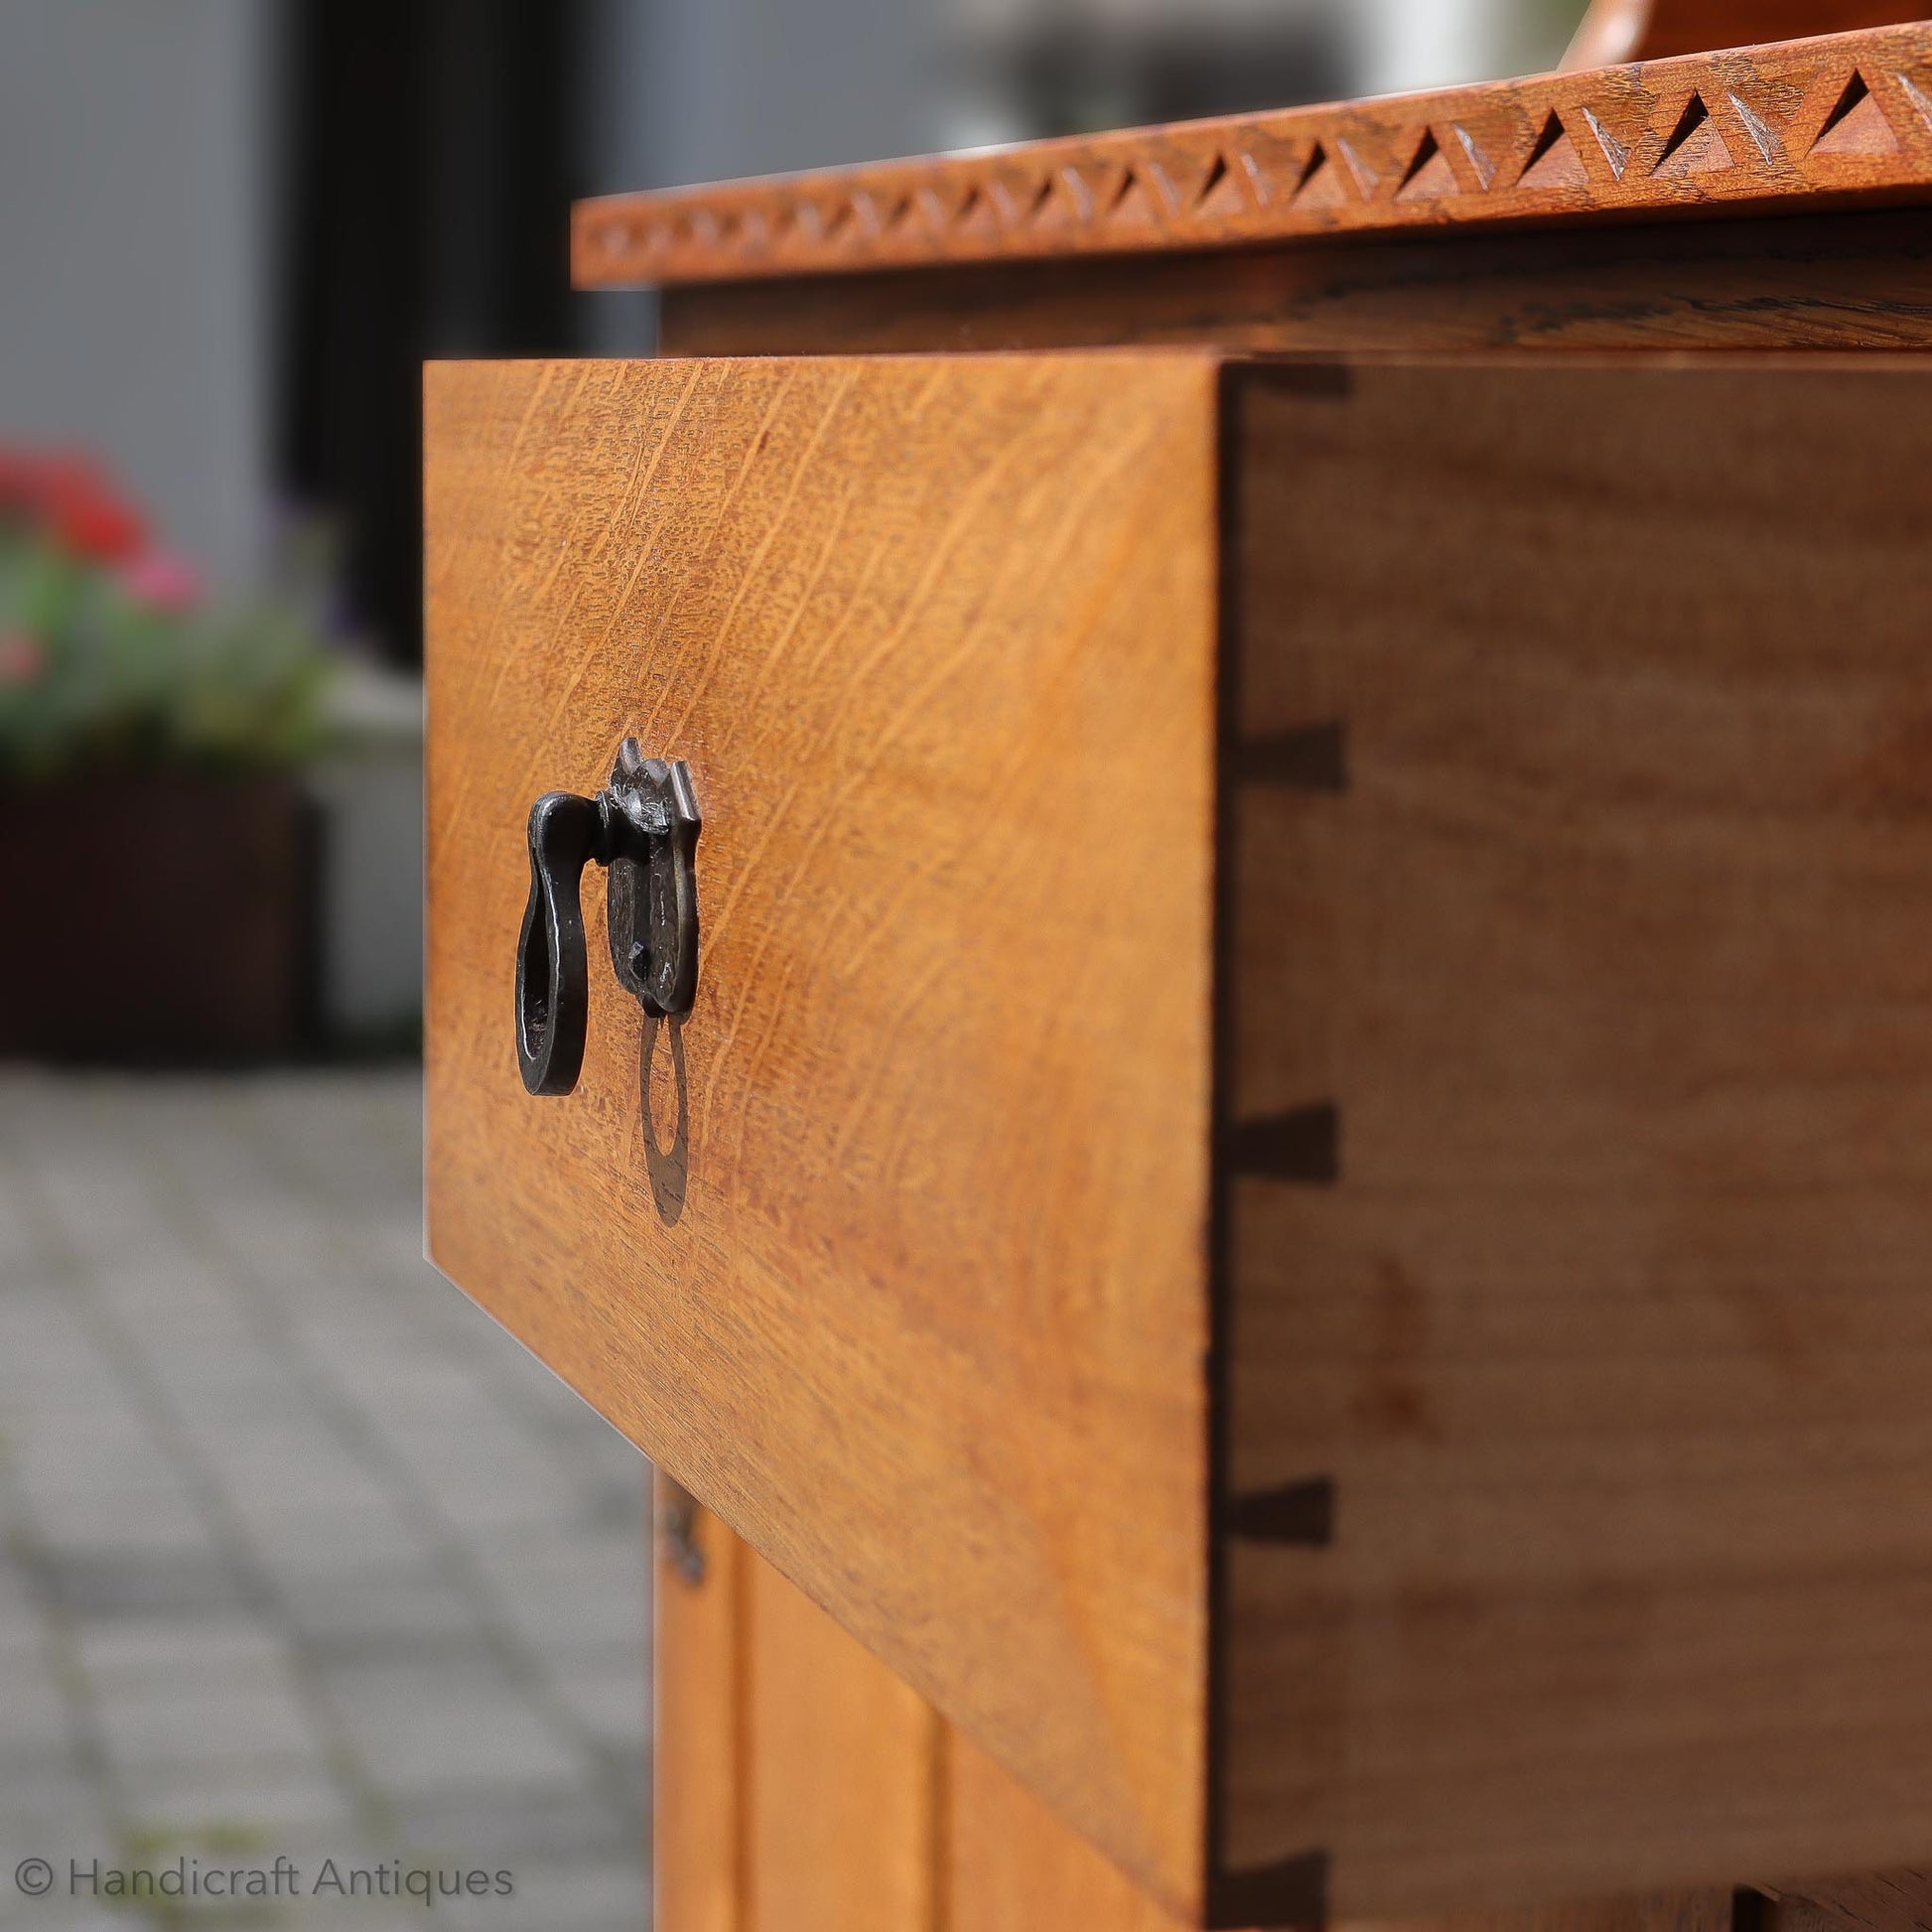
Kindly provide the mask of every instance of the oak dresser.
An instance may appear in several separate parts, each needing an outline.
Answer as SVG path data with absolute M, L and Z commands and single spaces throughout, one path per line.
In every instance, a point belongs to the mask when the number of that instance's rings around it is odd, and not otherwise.
M 577 280 L 663 288 L 660 357 L 430 367 L 428 378 L 430 1242 L 435 1259 L 659 1465 L 660 1929 L 1251 1926 L 1465 1916 L 1579 1932 L 1716 1932 L 1742 1917 L 1923 1923 L 1911 1861 L 1932 1859 L 1932 25 L 1904 24 L 1460 90 L 581 206 Z M 1670 25 L 1627 6 L 1592 16 L 1596 49 Z

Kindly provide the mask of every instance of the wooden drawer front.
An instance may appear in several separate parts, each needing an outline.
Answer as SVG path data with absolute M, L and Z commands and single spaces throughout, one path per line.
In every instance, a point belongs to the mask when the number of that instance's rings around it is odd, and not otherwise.
M 1204 1825 L 1207 1310 L 1200 1257 L 1208 1203 L 1215 367 L 1192 356 L 934 362 L 441 366 L 429 371 L 430 1238 L 435 1260 L 668 1470 L 1154 1886 L 1194 1904 Z M 527 886 L 523 819 L 548 789 L 596 790 L 624 732 L 691 765 L 700 802 L 701 987 L 687 1024 L 649 1027 L 599 956 L 602 887 L 586 877 L 593 1006 L 583 1081 L 567 1100 L 527 1097 L 511 1049 L 511 958 Z
M 1915 486 L 1932 434 L 1932 383 L 1908 362 L 1240 365 L 1145 355 L 439 368 L 430 375 L 431 1237 L 436 1259 L 740 1534 L 1178 1916 L 1229 1924 L 1398 1915 L 1911 1863 L 1932 1851 L 1932 555 Z M 701 801 L 702 988 L 687 1024 L 647 1024 L 594 958 L 590 1058 L 570 1099 L 529 1100 L 511 1052 L 510 980 L 529 801 L 549 788 L 595 789 L 622 734 L 692 765 Z

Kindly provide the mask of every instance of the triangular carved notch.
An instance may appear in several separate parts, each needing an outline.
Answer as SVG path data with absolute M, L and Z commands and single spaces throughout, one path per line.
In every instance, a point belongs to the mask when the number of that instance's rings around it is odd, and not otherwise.
M 1529 159 L 1517 183 L 1520 188 L 1533 190 L 1587 186 L 1587 172 L 1567 128 L 1559 114 L 1553 108 L 1547 115 L 1533 145 Z
M 1298 206 L 1316 208 L 1337 206 L 1347 200 L 1347 192 L 1341 181 L 1339 168 L 1331 161 L 1325 145 L 1317 141 L 1305 165 L 1295 199 Z
M 869 235 L 876 235 L 884 231 L 888 223 L 888 217 L 882 210 L 879 201 L 871 191 L 860 188 L 850 197 L 850 206 L 862 231 Z
M 1495 180 L 1496 168 L 1468 128 L 1458 122 L 1454 127 L 1454 132 L 1469 164 L 1484 191 L 1488 190 Z
M 1232 163 L 1225 151 L 1217 151 L 1206 174 L 1192 200 L 1191 210 L 1196 219 L 1237 217 L 1245 214 L 1250 210 L 1254 180 L 1252 157 L 1238 151 Z M 1258 200 L 1265 203 L 1264 193 Z
M 1335 139 L 1335 148 L 1346 165 L 1363 201 L 1371 200 L 1382 178 L 1351 142 L 1339 134 Z
M 987 183 L 987 195 L 1003 228 L 1018 229 L 1041 213 L 1052 192 L 1053 180 L 1051 176 L 1017 185 L 1009 179 L 994 178 Z
M 1932 99 L 1904 70 L 1895 70 L 1892 75 L 1900 92 L 1925 125 L 1928 131 L 1932 131 Z
M 1061 194 L 1080 221 L 1087 222 L 1092 220 L 1096 211 L 1094 192 L 1085 175 L 1078 167 L 1070 166 L 1060 171 Z
M 1397 191 L 1396 200 L 1441 199 L 1460 192 L 1460 184 L 1434 131 L 1425 130 Z
M 1178 215 L 1184 211 L 1187 204 L 1187 196 L 1173 174 L 1159 160 L 1151 159 L 1145 164 L 1145 176 L 1159 200 L 1163 213 L 1170 217 Z
M 1811 155 L 1844 156 L 1868 155 L 1895 152 L 1900 143 L 1863 73 L 1854 70 L 1810 151 Z
M 1855 70 L 1843 87 L 1836 103 L 1827 117 L 1817 140 L 1813 142 L 1814 149 L 1821 145 L 1861 108 L 1869 97 L 1869 88 L 1862 73 Z
M 1152 223 L 1157 217 L 1156 204 L 1139 172 L 1131 164 L 1123 173 L 1119 183 L 1107 206 L 1106 216 L 1113 225 L 1127 227 Z
M 1611 170 L 1612 176 L 1620 182 L 1630 159 L 1631 149 L 1615 137 L 1592 110 L 1587 106 L 1582 109 L 1584 118 Z
M 1094 208 L 1092 192 L 1078 167 L 1066 165 L 1042 184 L 1029 213 L 1029 219 L 1040 225 L 1085 224 L 1092 219 Z
M 1693 93 L 1681 112 L 1652 176 L 1659 178 L 1679 178 L 1727 170 L 1736 165 L 1718 123 L 1701 93 Z
M 1776 161 L 1782 152 L 1781 144 L 1769 123 L 1738 94 L 1732 90 L 1726 97 L 1739 122 L 1765 162 L 1770 163 Z

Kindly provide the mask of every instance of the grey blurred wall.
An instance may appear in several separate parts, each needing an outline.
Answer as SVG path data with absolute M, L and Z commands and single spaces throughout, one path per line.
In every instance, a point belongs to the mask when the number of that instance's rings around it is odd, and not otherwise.
M 280 0 L 0 0 L 0 436 L 82 441 L 109 453 L 175 543 L 224 583 L 246 584 L 258 569 L 269 490 L 270 216 L 275 191 L 274 69 Z M 1539 64 L 1561 46 L 1561 33 L 1540 24 L 1581 10 L 1581 0 L 581 0 L 588 9 L 581 171 L 588 192 L 609 192 L 854 161 L 1032 131 L 998 96 L 1003 52 L 1049 27 L 1086 39 L 1328 15 L 1345 26 L 1353 87 L 1412 86 Z M 649 340 L 640 302 L 597 298 L 584 345 L 635 349 Z M 961 85 L 963 51 L 991 46 L 992 94 Z
M 934 140 L 946 0 L 593 0 L 592 112 L 600 136 L 592 163 L 599 193 L 851 162 L 921 150 Z
M 110 457 L 171 541 L 221 584 L 248 584 L 260 566 L 268 469 L 269 105 L 274 0 L 0 0 L 0 438 L 83 443 Z
M 675 185 L 876 159 L 982 140 L 1027 138 L 1026 105 L 1014 81 L 1030 51 L 1043 44 L 1071 48 L 1104 69 L 1111 54 L 1160 56 L 1190 41 L 1246 43 L 1259 51 L 1286 38 L 1325 38 L 1341 59 L 1319 76 L 1347 93 L 1430 87 L 1546 67 L 1557 60 L 1586 0 L 589 0 L 586 74 L 589 190 L 595 194 Z
M 578 160 L 588 194 L 619 193 L 930 151 L 948 140 L 943 104 L 945 0 L 586 0 L 583 80 L 585 147 Z M 641 294 L 607 292 L 582 298 L 584 348 L 619 355 L 648 350 L 654 337 L 654 298 Z

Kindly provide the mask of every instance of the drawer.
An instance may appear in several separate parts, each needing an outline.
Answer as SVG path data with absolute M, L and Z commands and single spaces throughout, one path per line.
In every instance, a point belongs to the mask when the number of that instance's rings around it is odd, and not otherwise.
M 1909 360 L 1275 364 L 1182 353 L 434 366 L 428 373 L 429 1237 L 435 1261 L 663 1467 L 1176 1915 L 1222 1925 L 1360 1918 L 1908 1863 L 1932 1852 L 1932 559 L 1919 495 L 1932 387 Z M 600 868 L 585 874 L 588 1023 L 575 1090 L 533 1098 L 519 1074 L 514 992 L 532 801 L 604 785 L 623 740 L 686 767 L 696 811 L 696 1003 L 655 1018 L 614 976 Z

